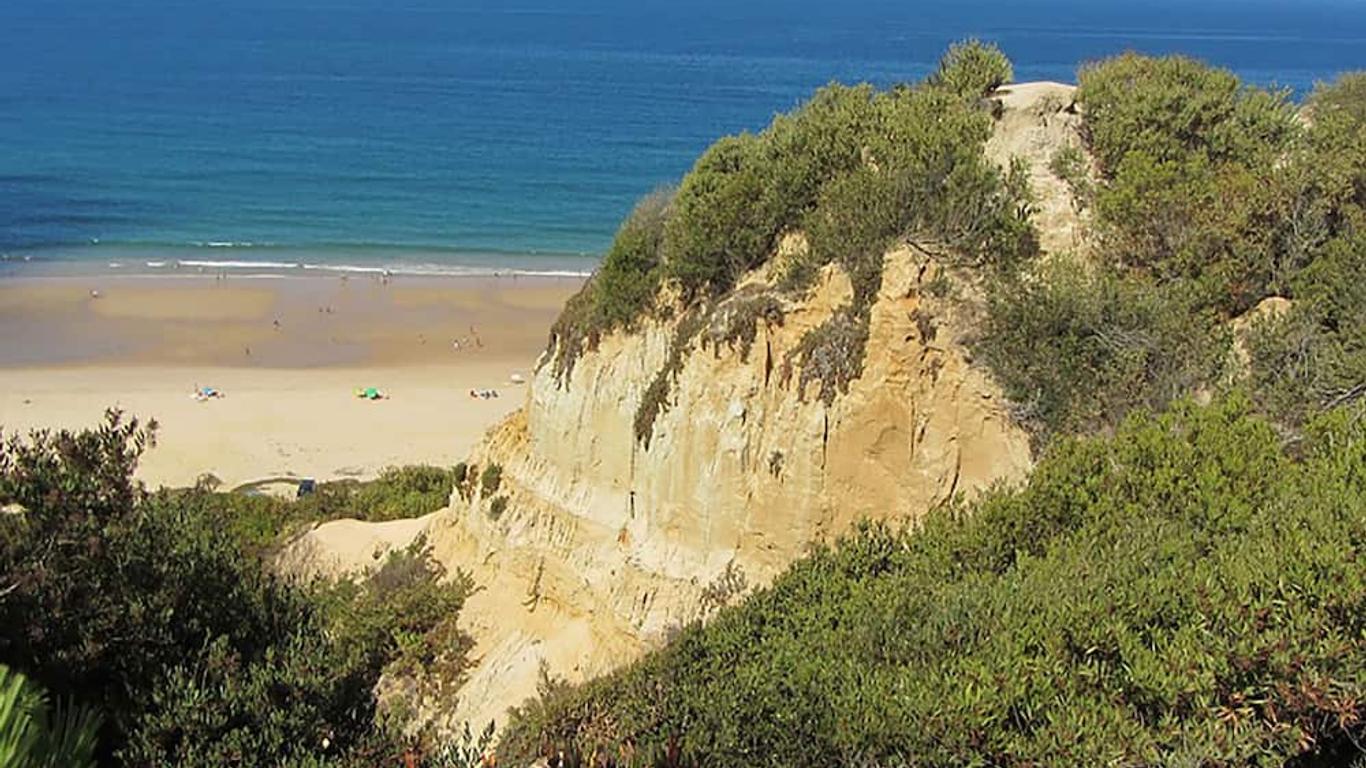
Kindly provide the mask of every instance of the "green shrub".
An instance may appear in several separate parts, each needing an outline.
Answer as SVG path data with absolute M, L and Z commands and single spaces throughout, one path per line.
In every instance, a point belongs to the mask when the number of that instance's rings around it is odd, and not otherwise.
M 785 228 L 795 227 L 816 202 L 822 189 L 827 183 L 864 165 L 866 147 L 884 122 L 881 105 L 885 97 L 868 84 L 849 86 L 832 82 L 816 91 L 807 102 L 790 114 L 778 115 L 760 137 L 764 162 L 765 198 L 759 203 Z
M 1129 53 L 1081 68 L 1077 101 L 1084 111 L 1084 133 L 1106 176 L 1113 176 L 1126 156 L 1139 151 L 1157 163 L 1182 162 L 1197 157 L 1214 164 L 1229 162 L 1258 165 L 1269 161 L 1295 134 L 1295 119 L 1287 92 L 1270 92 L 1244 88 L 1234 74 L 1186 57 L 1172 56 L 1157 58 Z
M 509 502 L 507 496 L 497 496 L 490 501 L 489 515 L 492 520 L 496 521 L 500 519 L 506 510 Z
M 1270 765 L 1344 762 L 1365 732 L 1366 651 L 1359 618 L 1366 603 L 1366 572 L 1358 565 L 1366 537 L 1366 435 L 1349 417 L 1319 429 L 1303 463 L 1285 457 L 1277 433 L 1237 402 L 1126 422 L 1114 439 L 1063 442 L 1039 465 L 1026 488 L 936 512 L 912 534 L 865 526 L 832 549 L 819 549 L 772 584 L 703 626 L 687 627 L 669 646 L 614 674 L 578 686 L 546 685 L 539 699 L 515 711 L 501 741 L 500 757 L 520 764 L 563 749 L 570 764 L 649 765 Z
M 502 470 L 502 466 L 491 462 L 483 471 L 480 477 L 481 492 L 484 497 L 489 497 L 496 493 L 501 488 Z
M 1160 290 L 1141 279 L 1122 276 L 1103 270 L 1091 275 L 1085 266 L 1059 259 L 1035 278 L 1010 278 L 993 283 L 989 291 L 987 316 L 976 347 L 1013 404 L 1016 418 L 1033 429 L 1040 447 L 1055 435 L 1093 432 L 1116 424 L 1135 408 L 1159 408 L 1202 387 L 1217 384 L 1229 343 L 1217 318 L 1174 290 Z
M 594 285 L 596 315 L 606 328 L 630 328 L 653 303 L 659 286 L 661 254 L 665 225 L 669 217 L 675 191 L 666 188 L 658 190 L 641 200 L 622 225 L 598 272 Z
M 767 258 L 783 225 L 763 203 L 766 195 L 761 138 L 747 134 L 723 138 L 712 145 L 699 159 L 680 186 L 673 215 L 665 227 L 664 248 L 666 275 L 680 286 L 685 302 L 725 293 L 744 272 L 760 264 Z
M 993 43 L 987 43 L 974 39 L 952 45 L 941 59 L 935 73 L 930 76 L 929 83 L 947 90 L 964 99 L 979 99 L 990 95 L 1006 84 L 1012 82 L 1014 76 L 1012 64 L 1002 51 Z
M 386 467 L 375 481 L 359 484 L 355 504 L 358 519 L 376 522 L 420 517 L 444 508 L 448 505 L 453 485 L 452 473 L 444 468 L 425 466 Z
M 606 330 L 597 312 L 596 275 L 587 280 L 581 289 L 567 300 L 560 314 L 551 327 L 547 349 L 540 365 L 550 362 L 557 386 L 566 386 L 579 357 L 586 351 L 596 350 Z
M 1321 410 L 1354 400 L 1364 367 L 1357 353 L 1362 326 L 1353 307 L 1360 299 L 1354 287 L 1366 191 L 1366 75 L 1347 75 L 1332 85 L 1320 85 L 1309 99 L 1307 128 L 1297 122 L 1284 94 L 1243 87 L 1232 74 L 1179 57 L 1157 59 L 1128 54 L 1083 70 L 1079 98 L 1085 117 L 1084 128 L 1106 174 L 1094 197 L 1101 260 L 1134 271 L 1133 278 L 1187 297 L 1194 312 L 1212 309 L 1226 316 L 1240 315 L 1270 294 L 1294 298 L 1295 311 L 1279 321 L 1262 323 L 1251 338 L 1252 384 L 1257 401 L 1271 417 L 1295 429 Z
M 1264 411 L 1289 426 L 1300 427 L 1323 409 L 1339 408 L 1366 397 L 1366 285 L 1360 277 L 1366 273 L 1366 233 L 1335 240 L 1314 263 L 1297 276 L 1294 287 L 1295 305 L 1285 317 L 1267 319 L 1254 326 L 1249 336 L 1251 385 Z
M 864 168 L 833 181 L 822 190 L 818 206 L 808 215 L 805 223 L 812 268 L 833 262 L 840 264 L 849 276 L 855 293 L 855 303 L 861 306 L 870 306 L 881 284 L 883 254 L 897 237 L 905 234 L 904 225 L 909 225 L 909 200 L 900 200 L 894 179 L 888 175 Z M 814 268 L 807 275 L 814 276 Z
M 1323 126 L 1332 131 L 1366 126 L 1366 70 L 1341 74 L 1334 83 L 1318 83 L 1308 101 L 1314 128 Z
M 1359 216 L 1366 207 L 1366 72 L 1344 74 L 1332 84 L 1320 84 L 1308 100 L 1311 119 L 1309 137 L 1312 151 L 1306 161 L 1312 165 L 1316 178 L 1327 196 L 1354 210 L 1346 215 Z
M 290 755 L 324 764 L 383 764 L 395 759 L 395 748 L 376 720 L 372 690 L 380 672 L 412 682 L 408 695 L 414 699 L 450 696 L 463 680 L 472 639 L 455 625 L 471 583 L 462 576 L 443 584 L 444 570 L 431 560 L 423 542 L 390 554 L 379 570 L 360 583 L 346 581 L 318 586 L 315 620 L 275 647 L 261 660 L 246 658 L 224 640 L 215 641 L 174 668 L 156 691 L 156 706 L 139 721 L 124 757 L 129 764 L 224 765 L 244 755 Z M 325 722 L 342 722 L 363 736 L 348 749 L 337 743 L 335 731 L 300 732 L 277 724 L 306 716 Z
M 456 491 L 463 501 L 468 502 L 472 499 L 479 474 L 477 465 L 471 464 L 466 467 L 463 481 L 456 484 Z
M 436 467 L 409 466 L 383 469 L 378 478 L 372 481 L 344 480 L 317 483 L 314 493 L 297 500 L 253 493 L 239 489 L 232 492 L 212 492 L 202 486 L 168 492 L 179 504 L 198 509 L 198 513 L 214 517 L 249 553 L 261 555 L 275 548 L 289 535 L 308 525 L 338 519 L 354 519 L 377 522 L 421 517 L 449 505 L 455 472 Z
M 1084 132 L 1105 176 L 1094 198 L 1103 258 L 1110 263 L 1144 270 L 1161 283 L 1196 282 L 1204 295 L 1200 302 L 1229 314 L 1240 314 L 1277 288 L 1318 243 L 1306 240 L 1314 217 L 1325 223 L 1327 213 L 1310 199 L 1318 194 L 1305 165 L 1287 160 L 1297 156 L 1303 133 L 1285 93 L 1244 87 L 1233 74 L 1183 57 L 1154 58 L 1129 53 L 1082 69 L 1078 100 L 1084 110 Z
M 275 577 L 251 552 L 231 520 L 241 509 L 224 503 L 246 497 L 195 490 L 147 495 L 132 475 L 151 433 L 113 412 L 102 429 L 84 432 L 41 432 L 26 441 L 11 437 L 0 441 L 0 506 L 17 505 L 24 512 L 0 517 L 0 662 L 24 673 L 58 697 L 97 709 L 107 716 L 99 751 L 102 760 L 134 765 L 218 766 L 243 762 L 280 765 L 384 764 L 394 759 L 396 746 L 377 721 L 374 690 L 382 670 L 396 659 L 414 658 L 434 668 L 462 669 L 468 643 L 452 628 L 468 584 L 458 579 L 438 588 L 436 573 L 420 588 L 380 589 L 382 594 L 350 602 Z M 407 493 L 424 489 L 423 473 L 394 473 L 387 481 Z M 446 656 L 413 655 L 402 638 L 411 638 L 416 648 L 439 646 Z M 364 634 L 350 631 L 355 616 L 369 616 Z
M 1089 162 L 1080 147 L 1070 144 L 1057 149 L 1050 161 L 1049 169 L 1056 177 L 1066 183 L 1072 195 L 1074 209 L 1081 212 L 1090 207 L 1093 201 L 1095 189 L 1090 177 Z
M 654 305 L 662 274 L 661 254 L 665 225 L 671 213 L 674 189 L 662 188 L 641 199 L 619 229 L 611 247 L 596 273 L 567 304 L 552 328 L 548 351 L 552 357 L 557 382 L 564 383 L 581 353 L 595 349 L 604 335 L 619 329 L 631 329 Z
M 407 548 L 390 552 L 378 570 L 360 582 L 346 580 L 323 586 L 319 600 L 327 613 L 336 642 L 353 654 L 365 659 L 367 667 L 381 666 L 385 672 L 412 681 L 419 696 L 451 697 L 463 680 L 472 639 L 456 625 L 461 610 L 474 585 L 464 573 L 449 574 L 432 556 L 430 545 L 422 537 Z

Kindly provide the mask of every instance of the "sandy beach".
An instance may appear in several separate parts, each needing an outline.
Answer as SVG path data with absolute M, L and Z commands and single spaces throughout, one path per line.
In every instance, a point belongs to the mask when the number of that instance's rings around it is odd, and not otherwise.
M 96 424 L 110 406 L 159 424 L 158 443 L 144 458 L 139 476 L 151 487 L 184 485 L 209 472 L 229 486 L 270 477 L 372 477 L 386 466 L 419 463 L 447 465 L 459 460 L 484 431 L 522 403 L 526 390 L 511 379 L 530 374 L 562 302 L 579 287 L 579 279 L 483 278 L 394 280 L 318 278 L 249 279 L 64 277 L 7 279 L 0 286 L 0 426 L 6 433 Z M 355 389 L 375 386 L 388 396 L 377 402 L 356 398 Z M 197 386 L 221 390 L 223 398 L 198 401 L 192 396 Z M 471 398 L 470 390 L 496 389 L 499 398 Z

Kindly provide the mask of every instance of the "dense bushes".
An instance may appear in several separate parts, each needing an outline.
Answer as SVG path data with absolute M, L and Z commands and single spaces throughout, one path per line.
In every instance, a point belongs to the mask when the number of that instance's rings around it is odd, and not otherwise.
M 1064 442 L 1039 467 L 1025 490 L 993 494 L 973 507 L 939 511 L 914 534 L 865 527 L 832 550 L 818 550 L 770 587 L 624 671 L 580 687 L 550 686 L 539 701 L 517 712 L 503 740 L 504 757 L 525 761 L 558 748 L 582 764 L 684 765 L 1278 765 L 1307 753 L 1332 754 L 1363 736 L 1366 654 L 1359 620 L 1366 605 L 1366 573 L 1358 565 L 1366 535 L 1366 437 L 1353 419 L 1336 419 L 1316 430 L 1303 463 L 1285 457 L 1275 432 L 1235 401 L 1203 410 L 1186 405 L 1159 419 L 1129 420 L 1114 439 Z
M 722 138 L 702 155 L 667 204 L 646 204 L 627 221 L 598 273 L 566 307 L 551 336 L 551 358 L 557 378 L 563 382 L 583 348 L 592 348 L 606 331 L 629 326 L 652 307 L 662 285 L 679 306 L 662 307 L 677 317 L 686 312 L 708 313 L 715 302 L 725 299 L 745 273 L 769 262 L 784 234 L 805 231 L 811 246 L 783 266 L 782 287 L 791 292 L 805 291 L 821 266 L 837 262 L 851 275 L 856 293 L 849 314 L 863 324 L 880 285 L 883 252 L 900 237 L 932 242 L 974 264 L 1005 264 L 1033 253 L 1035 246 L 1025 213 L 1027 194 L 1021 173 L 1004 173 L 983 158 L 982 148 L 990 132 L 991 116 L 979 103 L 984 92 L 1010 77 L 1009 64 L 995 48 L 972 42 L 953 49 L 930 82 L 880 92 L 869 86 L 827 85 L 794 113 L 777 116 L 763 132 Z M 846 351 L 861 366 L 863 348 Z M 655 394 L 663 394 L 668 384 L 658 383 Z M 641 422 L 653 422 L 642 410 Z M 637 218 L 651 225 L 636 227 Z
M 1152 58 L 1129 54 L 1083 68 L 1079 93 L 1087 142 L 1100 165 L 1101 179 L 1091 188 L 1076 157 L 1057 157 L 1056 171 L 1079 188 L 1094 211 L 1095 263 L 1077 268 L 1027 268 L 1019 275 L 995 281 L 978 347 L 1041 444 L 1052 435 L 1109 428 L 1135 406 L 1159 407 L 1182 393 L 1217 389 L 1228 381 L 1226 345 L 1230 321 L 1272 295 L 1292 299 L 1295 308 L 1283 318 L 1256 323 L 1248 343 L 1253 393 L 1266 414 L 1293 429 L 1322 409 L 1354 400 L 1366 378 L 1359 278 L 1363 248 L 1361 202 L 1366 163 L 1366 79 L 1354 75 L 1318 89 L 1309 101 L 1310 123 L 1298 121 L 1284 94 L 1245 87 L 1231 74 L 1182 57 Z
M 1143 270 L 1160 282 L 1195 281 L 1206 294 L 1204 302 L 1231 313 L 1245 311 L 1274 288 L 1286 255 L 1274 236 L 1281 212 L 1278 200 L 1292 191 L 1294 171 L 1282 161 L 1303 133 L 1285 93 L 1244 87 L 1233 74 L 1184 57 L 1153 58 L 1130 53 L 1082 69 L 1078 97 L 1085 114 L 1084 131 L 1104 177 L 1095 202 L 1104 255 L 1110 263 Z
M 54 696 L 96 708 L 106 719 L 99 750 L 104 759 L 135 765 L 217 766 L 231 764 L 313 765 L 374 764 L 394 756 L 400 747 L 376 719 L 375 682 L 392 663 L 445 668 L 445 678 L 458 677 L 469 642 L 453 625 L 469 585 L 459 579 L 439 585 L 442 574 L 423 558 L 400 565 L 401 578 L 388 565 L 365 587 L 294 585 L 276 579 L 249 550 L 256 540 L 239 538 L 231 496 L 203 492 L 145 494 L 131 476 L 150 433 L 114 414 L 98 431 L 41 433 L 26 442 L 10 437 L 0 444 L 0 610 L 0 661 L 30 676 Z M 390 482 L 409 489 L 414 477 L 397 472 Z
M 1303 242 L 1304 264 L 1287 279 L 1293 309 L 1282 318 L 1265 320 L 1254 330 L 1250 343 L 1253 382 L 1263 407 L 1296 427 L 1322 408 L 1341 406 L 1366 396 L 1366 290 L 1362 281 L 1366 266 L 1366 74 L 1357 73 L 1318 88 L 1308 102 L 1312 121 L 1305 148 L 1293 158 L 1308 178 L 1296 188 L 1289 207 L 1293 214 L 1284 230 L 1299 239 L 1284 238 L 1290 242 Z
M 1268 162 L 1294 133 L 1294 114 L 1285 92 L 1267 92 L 1243 86 L 1234 74 L 1183 56 L 1151 57 L 1129 53 L 1081 68 L 1077 98 L 1085 113 L 1084 131 L 1104 173 L 1113 177 L 1124 158 L 1139 152 L 1157 163 L 1183 163 L 1195 157 L 1212 163 L 1233 162 L 1249 164 Z
M 1028 278 L 1004 279 L 990 291 L 988 311 L 976 346 L 1013 404 L 1015 419 L 1030 428 L 1041 446 L 1057 435 L 1090 433 L 1113 425 L 1135 408 L 1157 408 L 1218 380 L 1228 356 L 1228 338 L 1217 318 L 1178 289 L 1161 290 L 1144 280 L 1103 269 L 1092 270 L 1070 260 L 1057 260 Z
M 723 138 L 715 143 L 701 156 L 680 186 L 674 214 L 666 226 L 664 244 L 666 274 L 681 288 L 685 302 L 722 294 L 731 287 L 739 276 L 763 262 L 784 225 L 767 196 L 766 147 L 762 139 L 748 134 Z
M 1314 263 L 1297 277 L 1294 294 L 1297 302 L 1286 316 L 1264 318 L 1252 328 L 1249 340 L 1252 382 L 1262 407 L 1292 425 L 1300 425 L 1322 409 L 1336 407 L 1366 397 L 1366 281 L 1366 231 L 1334 241 Z
M 856 299 L 799 346 L 800 387 L 820 380 L 827 401 L 858 374 L 860 308 L 877 291 L 881 249 L 895 236 L 932 233 L 967 264 L 987 265 L 987 303 L 975 347 L 1046 450 L 1027 487 L 935 511 L 913 532 L 869 527 L 799 562 L 774 585 L 617 674 L 574 687 L 547 680 L 538 698 L 517 711 L 502 744 L 514 761 L 564 751 L 572 765 L 1347 765 L 1366 733 L 1366 570 L 1366 474 L 1366 287 L 1366 75 L 1351 75 L 1316 90 L 1301 121 L 1283 93 L 1244 88 L 1233 75 L 1181 57 L 1156 59 L 1130 54 L 1084 69 L 1080 94 L 1087 143 L 1101 172 L 1093 185 L 1084 156 L 1060 156 L 1055 166 L 1093 211 L 1095 256 L 1031 261 L 1028 229 L 1006 211 L 1023 201 L 1021 173 L 995 175 L 966 160 L 934 165 L 953 153 L 897 154 L 908 147 L 971 146 L 973 141 L 866 140 L 859 160 L 815 187 L 800 221 L 811 247 L 789 266 L 788 284 L 800 287 L 822 264 L 839 261 L 854 280 Z M 913 112 L 947 96 L 941 88 L 883 94 L 845 93 L 849 123 L 915 131 L 921 120 L 878 120 L 879 110 Z M 1234 355 L 1234 318 L 1275 294 L 1291 299 L 1290 311 L 1256 321 Z M 934 136 L 969 136 L 977 113 L 944 101 Z M 1250 359 L 1249 396 L 1222 394 Z M 917 197 L 916 180 L 936 179 L 935 193 Z M 1213 395 L 1215 405 L 1203 409 L 1179 398 Z M 744 141 L 758 155 L 764 136 Z

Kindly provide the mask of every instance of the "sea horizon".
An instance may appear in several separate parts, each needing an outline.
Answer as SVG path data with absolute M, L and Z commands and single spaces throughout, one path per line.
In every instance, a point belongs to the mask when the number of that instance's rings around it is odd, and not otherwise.
M 350 0 L 231 0 L 208 11 L 167 0 L 135 0 L 115 7 L 92 0 L 17 0 L 0 11 L 0 43 L 9 53 L 0 81 L 0 275 L 198 270 L 244 273 L 588 274 L 637 198 L 680 179 L 704 147 L 725 134 L 759 130 L 829 81 L 890 85 L 924 77 L 951 41 L 975 36 L 997 43 L 1014 59 L 1017 80 L 1075 81 L 1078 65 L 1125 51 L 1188 54 L 1234 71 L 1251 84 L 1285 86 L 1298 98 L 1343 70 L 1361 67 L 1366 25 L 1342 2 L 1214 4 L 1192 12 L 1170 4 L 1136 10 L 1110 3 L 929 2 L 912 8 L 871 0 L 834 11 L 818 3 L 728 5 L 710 0 L 688 13 L 656 3 L 599 2 L 566 8 L 538 0 L 504 10 L 457 2 Z

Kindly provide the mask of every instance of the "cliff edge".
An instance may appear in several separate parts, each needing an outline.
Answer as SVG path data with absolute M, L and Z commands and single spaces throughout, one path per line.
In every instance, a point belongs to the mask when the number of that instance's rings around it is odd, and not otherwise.
M 1019 481 L 1032 467 L 1028 435 L 1010 419 L 1004 397 L 967 347 L 975 289 L 972 276 L 909 244 L 888 252 L 868 325 L 868 341 L 861 374 L 828 405 L 792 376 L 793 352 L 808 332 L 826 322 L 851 295 L 850 281 L 838 265 L 826 265 L 805 298 L 792 301 L 773 291 L 773 265 L 753 271 L 709 314 L 695 347 L 679 361 L 666 403 L 646 440 L 639 439 L 635 414 L 667 358 L 680 319 L 649 321 L 633 332 L 608 335 L 563 377 L 544 364 L 529 384 L 526 406 L 491 431 L 470 457 L 466 481 L 427 530 L 436 557 L 448 567 L 468 571 L 480 587 L 461 615 L 466 628 L 476 639 L 475 664 L 450 723 L 501 721 L 507 709 L 533 695 L 543 675 L 577 681 L 622 665 L 751 587 L 765 583 L 819 541 L 830 540 L 861 519 L 910 521 L 961 493 L 969 496 L 994 483 Z M 1006 90 L 987 154 L 1000 165 L 1021 160 L 1029 177 L 1045 250 L 1073 247 L 1083 231 L 1065 187 L 1047 169 L 1057 147 L 1078 144 L 1070 86 L 1031 83 Z M 779 313 L 741 320 L 756 324 L 752 343 L 732 344 L 716 325 L 732 321 L 726 304 L 757 296 L 780 303 Z M 779 251 L 804 248 L 801 235 L 789 235 Z

